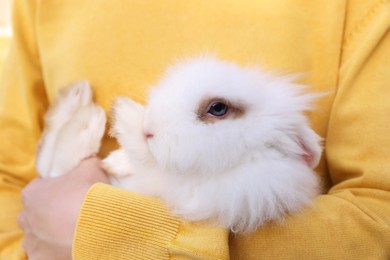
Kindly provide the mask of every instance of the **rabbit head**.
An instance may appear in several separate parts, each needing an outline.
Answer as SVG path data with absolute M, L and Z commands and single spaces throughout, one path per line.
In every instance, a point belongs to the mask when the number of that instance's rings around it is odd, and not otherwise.
M 254 154 L 271 159 L 291 158 L 301 161 L 311 167 L 317 166 L 321 153 L 320 138 L 311 128 L 303 112 L 310 109 L 316 94 L 304 94 L 305 86 L 293 83 L 294 77 L 277 77 L 258 68 L 242 67 L 234 63 L 221 60 L 208 56 L 180 62 L 168 69 L 165 76 L 151 91 L 146 109 L 144 123 L 144 131 L 151 153 L 158 163 L 171 172 L 200 174 L 204 173 L 217 175 L 235 167 L 244 161 L 249 161 Z

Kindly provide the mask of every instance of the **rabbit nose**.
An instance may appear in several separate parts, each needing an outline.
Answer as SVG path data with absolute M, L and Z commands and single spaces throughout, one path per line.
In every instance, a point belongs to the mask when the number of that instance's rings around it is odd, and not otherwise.
M 144 134 L 146 138 L 146 139 L 150 139 L 154 137 L 154 135 L 148 132 L 145 132 Z

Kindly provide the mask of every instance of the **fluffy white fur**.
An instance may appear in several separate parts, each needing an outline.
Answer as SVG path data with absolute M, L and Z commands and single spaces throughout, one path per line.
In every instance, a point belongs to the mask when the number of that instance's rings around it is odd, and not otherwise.
M 101 144 L 101 140 L 105 130 L 106 118 L 104 110 L 93 102 L 92 97 L 92 91 L 87 80 L 74 83 L 61 91 L 56 101 L 51 107 L 45 117 L 45 129 L 39 145 L 36 164 L 37 170 L 41 177 L 47 178 L 59 176 L 67 173 L 77 166 L 81 160 L 98 152 Z
M 111 132 L 116 137 L 122 148 L 111 153 L 103 162 L 104 167 L 111 175 L 112 185 L 133 191 L 160 197 L 171 207 L 174 213 L 190 221 L 210 221 L 239 233 L 250 232 L 271 220 L 281 220 L 285 214 L 295 212 L 310 204 L 319 191 L 318 179 L 313 169 L 318 163 L 321 153 L 320 138 L 310 127 L 304 112 L 311 109 L 311 104 L 317 95 L 304 93 L 306 87 L 293 83 L 292 77 L 277 77 L 258 68 L 242 67 L 230 62 L 222 61 L 212 57 L 204 57 L 181 62 L 168 69 L 166 74 L 158 84 L 153 87 L 146 108 L 128 98 L 118 98 L 113 106 L 113 124 Z M 244 111 L 240 116 L 218 120 L 212 123 L 205 123 L 198 116 L 199 107 L 202 102 L 211 98 L 220 98 L 242 105 Z M 44 140 L 52 138 L 69 145 L 63 148 L 54 147 L 58 152 L 67 154 L 74 139 L 81 141 L 82 137 L 77 135 L 61 137 L 57 136 L 48 138 L 53 130 L 48 129 Z M 58 105 L 62 104 L 64 111 L 72 103 L 59 100 Z M 82 118 L 85 125 L 94 120 L 94 116 Z M 94 145 L 100 145 L 100 138 L 88 138 Z M 48 160 L 47 152 L 43 151 L 37 156 Z M 63 114 L 63 111 L 51 111 L 52 117 Z M 90 128 L 89 135 L 95 135 L 95 129 Z M 55 169 L 56 164 L 55 160 L 50 160 Z M 146 134 L 152 134 L 153 138 L 146 138 Z M 79 145 L 72 146 L 79 151 Z M 84 155 L 76 158 L 79 162 Z M 71 95 L 64 95 L 66 100 Z M 73 157 L 76 152 L 70 152 Z

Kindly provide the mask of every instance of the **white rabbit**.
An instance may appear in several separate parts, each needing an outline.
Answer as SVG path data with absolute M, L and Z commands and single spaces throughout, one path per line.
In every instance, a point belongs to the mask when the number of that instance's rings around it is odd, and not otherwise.
M 284 219 L 285 214 L 295 212 L 310 204 L 319 191 L 318 179 L 313 169 L 318 163 L 321 153 L 320 138 L 310 127 L 304 111 L 311 109 L 311 104 L 318 94 L 304 94 L 306 87 L 293 83 L 293 77 L 277 77 L 258 68 L 241 67 L 233 63 L 219 60 L 212 57 L 204 57 L 181 62 L 168 69 L 164 78 L 153 88 L 146 108 L 128 98 L 118 98 L 113 107 L 113 125 L 111 131 L 122 147 L 103 160 L 103 166 L 111 176 L 111 182 L 115 186 L 133 191 L 160 197 L 171 207 L 174 213 L 190 221 L 210 221 L 239 233 L 251 232 L 268 221 Z M 92 92 L 88 82 L 77 82 L 61 92 L 45 118 L 46 125 L 37 158 L 37 169 L 42 177 L 52 177 L 64 174 L 76 167 L 81 160 L 98 152 L 105 127 L 106 118 L 103 110 L 92 101 Z
M 55 102 L 50 108 L 45 117 L 45 128 L 39 145 L 36 162 L 36 168 L 41 177 L 47 178 L 59 176 L 69 172 L 79 164 L 84 159 L 97 153 L 100 147 L 102 138 L 105 130 L 106 118 L 104 110 L 93 102 L 92 97 L 92 91 L 87 81 L 78 81 L 61 90 Z
M 251 232 L 268 221 L 283 219 L 286 213 L 295 212 L 310 204 L 319 192 L 319 181 L 313 169 L 318 163 L 321 155 L 321 139 L 310 127 L 304 112 L 311 109 L 311 104 L 318 94 L 305 94 L 306 87 L 292 82 L 294 77 L 277 77 L 258 68 L 241 67 L 233 63 L 207 56 L 181 62 L 169 68 L 161 81 L 153 87 L 146 108 L 128 98 L 118 98 L 113 107 L 113 124 L 111 132 L 117 139 L 122 148 L 111 153 L 103 162 L 104 167 L 111 175 L 113 185 L 129 190 L 159 197 L 166 201 L 174 213 L 190 221 L 210 221 L 239 233 Z

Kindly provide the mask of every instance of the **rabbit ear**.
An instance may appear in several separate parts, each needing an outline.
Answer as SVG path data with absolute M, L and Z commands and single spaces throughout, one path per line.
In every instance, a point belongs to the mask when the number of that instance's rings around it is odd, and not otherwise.
M 321 137 L 316 134 L 313 130 L 306 125 L 302 126 L 298 129 L 298 134 L 297 139 L 301 148 L 303 152 L 301 155 L 306 162 L 311 168 L 315 168 L 319 162 L 321 157 L 322 149 L 321 143 L 322 139 Z
M 291 156 L 305 161 L 310 168 L 315 168 L 319 162 L 321 155 L 322 151 L 321 142 L 322 139 L 307 125 L 303 123 L 302 125 L 295 129 L 294 133 L 285 134 L 277 135 L 279 136 L 266 146 L 274 148 L 279 151 L 283 154 L 290 157 Z

